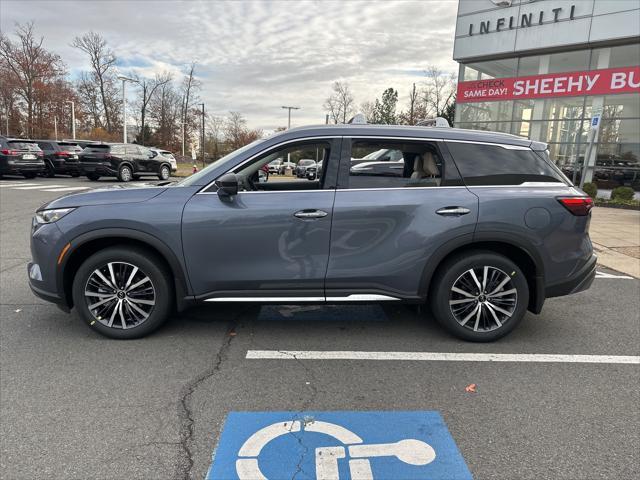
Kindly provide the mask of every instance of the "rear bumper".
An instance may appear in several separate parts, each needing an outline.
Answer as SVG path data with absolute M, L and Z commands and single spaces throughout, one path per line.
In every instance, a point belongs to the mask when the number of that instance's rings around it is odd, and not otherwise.
M 10 164 L 5 162 L 0 162 L 0 174 L 17 174 L 19 175 L 24 172 L 30 172 L 41 173 L 45 170 L 44 166 L 44 162 L 34 163 L 14 163 Z
M 96 174 L 106 176 L 116 176 L 118 171 L 113 169 L 111 164 L 99 163 L 86 163 L 80 163 L 79 165 L 81 174 Z
M 558 283 L 547 285 L 545 291 L 546 298 L 558 297 L 580 292 L 588 289 L 592 284 L 596 274 L 596 267 L 597 259 L 596 255 L 592 255 L 591 257 L 584 266 L 570 277 Z

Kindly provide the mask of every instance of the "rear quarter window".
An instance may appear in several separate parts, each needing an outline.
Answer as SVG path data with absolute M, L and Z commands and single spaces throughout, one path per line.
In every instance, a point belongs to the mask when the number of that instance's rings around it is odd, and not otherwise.
M 472 186 L 499 185 L 520 185 L 526 182 L 551 182 L 566 183 L 561 174 L 550 164 L 530 149 L 525 150 L 504 148 L 496 145 L 450 142 L 446 143 L 466 185 Z

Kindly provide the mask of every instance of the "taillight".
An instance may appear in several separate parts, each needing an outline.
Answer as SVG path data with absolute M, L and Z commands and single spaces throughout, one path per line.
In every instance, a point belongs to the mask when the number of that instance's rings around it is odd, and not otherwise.
M 37 152 L 36 151 L 37 156 L 42 157 L 44 156 L 44 153 L 41 151 Z
M 62 152 L 57 152 L 56 155 L 58 157 L 65 158 L 70 156 L 71 155 L 70 153 L 65 151 L 60 151 Z
M 1 149 L 1 153 L 5 155 L 17 155 L 20 153 L 16 150 L 3 149 L 2 151 Z
M 557 199 L 564 207 L 574 215 L 579 216 L 584 216 L 588 215 L 590 211 L 593 207 L 593 198 L 586 196 L 588 197 L 561 197 Z

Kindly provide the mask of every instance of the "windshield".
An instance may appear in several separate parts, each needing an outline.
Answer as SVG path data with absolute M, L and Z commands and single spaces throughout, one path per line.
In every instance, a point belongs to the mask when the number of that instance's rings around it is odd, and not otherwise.
M 231 162 L 238 156 L 264 141 L 266 139 L 259 139 L 230 153 L 196 173 L 176 183 L 176 185 L 186 186 L 190 186 L 195 184 L 209 173 L 213 169 Z

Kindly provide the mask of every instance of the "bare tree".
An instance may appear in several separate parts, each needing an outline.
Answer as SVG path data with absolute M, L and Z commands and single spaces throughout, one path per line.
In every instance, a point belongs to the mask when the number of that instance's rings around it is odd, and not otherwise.
M 323 107 L 329 113 L 330 117 L 335 124 L 340 123 L 346 123 L 348 118 L 351 117 L 354 112 L 354 99 L 348 84 L 338 81 L 333 83 L 331 95 L 325 100 Z
M 371 121 L 375 116 L 375 104 L 374 102 L 366 101 L 367 102 L 363 102 L 360 106 L 360 113 L 362 113 L 368 121 Z
M 180 129 L 179 123 L 181 116 L 181 99 L 170 80 L 159 85 L 154 96 L 151 100 L 149 106 L 149 116 L 151 120 L 155 125 L 155 132 L 154 137 L 158 145 L 171 150 L 175 150 L 179 146 L 180 142 L 178 141 Z
M 116 114 L 112 111 L 117 103 L 114 98 L 113 77 L 113 67 L 116 61 L 115 53 L 108 47 L 106 40 L 101 35 L 91 31 L 81 36 L 75 37 L 72 43 L 72 46 L 79 49 L 84 52 L 89 56 L 94 80 L 97 84 L 100 96 L 106 127 L 109 132 L 113 132 L 114 126 L 113 116 Z
M 398 120 L 400 124 L 415 125 L 419 121 L 427 117 L 427 110 L 426 103 L 424 100 L 423 93 L 417 88 L 415 83 L 413 83 L 412 88 L 409 94 L 409 102 L 407 110 L 401 112 L 398 116 Z
M 248 128 L 246 120 L 241 113 L 234 111 L 230 111 L 225 121 L 223 128 L 226 140 L 232 150 L 242 147 L 262 137 L 263 133 L 261 130 L 252 130 Z
M 145 145 L 146 130 L 148 127 L 146 123 L 147 109 L 157 90 L 171 81 L 172 78 L 170 73 L 165 73 L 161 74 L 157 74 L 153 80 L 143 78 L 137 80 L 141 90 L 141 95 L 139 100 L 140 112 L 140 144 Z
M 189 130 L 198 128 L 197 121 L 197 113 L 193 107 L 197 102 L 197 92 L 201 86 L 201 82 L 195 78 L 195 70 L 196 64 L 195 62 L 190 65 L 187 73 L 183 80 L 182 87 L 181 116 L 181 121 L 183 125 L 185 138 L 189 138 Z
M 83 129 L 88 131 L 89 130 L 99 128 L 102 126 L 101 118 L 100 95 L 99 91 L 90 73 L 84 72 L 83 71 L 76 83 L 76 89 L 82 109 L 87 113 L 86 123 L 83 125 Z
M 428 115 L 436 116 L 445 116 L 450 106 L 455 100 L 457 82 L 455 74 L 446 72 L 432 65 L 425 70 L 426 83 L 423 93 L 423 100 L 426 106 Z
M 225 126 L 225 120 L 221 116 L 211 115 L 207 119 L 207 129 L 209 133 L 209 137 L 208 141 L 209 145 L 209 152 L 211 150 L 214 161 L 218 159 L 221 155 L 221 144 L 223 141 L 223 137 Z
M 3 71 L 9 73 L 10 81 L 15 84 L 17 93 L 26 104 L 27 112 L 27 121 L 25 134 L 32 137 L 34 130 L 34 106 L 36 101 L 37 83 L 50 81 L 64 73 L 64 66 L 59 56 L 47 51 L 43 46 L 44 37 L 36 38 L 34 32 L 34 23 L 28 23 L 24 25 L 18 25 L 16 29 L 17 42 L 14 42 L 0 32 L 0 59 Z

